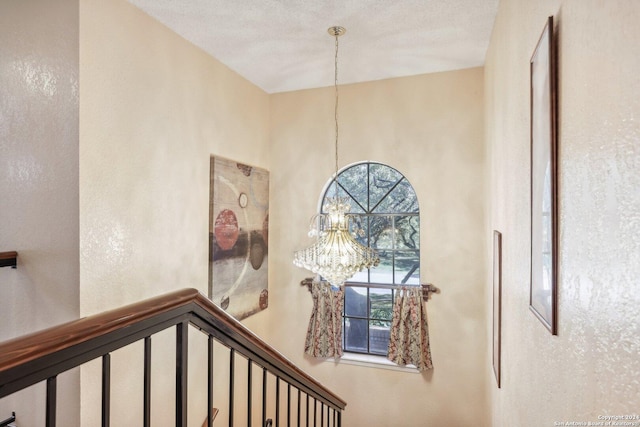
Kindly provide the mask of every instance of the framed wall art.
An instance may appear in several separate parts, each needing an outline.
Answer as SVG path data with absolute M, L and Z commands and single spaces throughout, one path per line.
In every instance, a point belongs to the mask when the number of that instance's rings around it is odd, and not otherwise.
M 531 161 L 531 182 L 530 186 L 531 216 L 531 262 L 530 285 L 530 309 L 553 335 L 557 334 L 557 183 L 557 95 L 556 54 L 553 25 L 553 16 L 549 18 L 530 61 Z
M 269 212 L 269 171 L 216 156 L 211 156 L 210 161 L 209 277 L 209 298 L 230 314 L 240 320 L 266 308 L 268 304 L 268 234 Z
M 498 388 L 501 388 L 501 343 L 502 299 L 502 241 L 500 232 L 494 230 L 493 235 L 493 270 L 492 274 L 493 280 L 493 368 Z

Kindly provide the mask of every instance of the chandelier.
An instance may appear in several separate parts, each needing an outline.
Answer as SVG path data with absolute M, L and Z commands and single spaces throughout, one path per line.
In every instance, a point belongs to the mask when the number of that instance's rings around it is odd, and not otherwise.
M 351 233 L 351 217 L 348 213 L 350 205 L 347 197 L 339 197 L 340 188 L 337 182 L 338 170 L 338 48 L 338 37 L 346 32 L 345 27 L 335 26 L 328 29 L 329 34 L 335 37 L 334 85 L 335 91 L 335 108 L 334 112 L 335 130 L 335 172 L 332 183 L 336 185 L 335 197 L 329 198 L 324 208 L 326 214 L 318 214 L 311 218 L 309 237 L 317 237 L 316 242 L 308 248 L 294 252 L 293 262 L 296 266 L 307 269 L 321 276 L 333 286 L 338 287 L 342 286 L 344 282 L 362 269 L 377 266 L 380 258 L 372 248 L 360 244 Z

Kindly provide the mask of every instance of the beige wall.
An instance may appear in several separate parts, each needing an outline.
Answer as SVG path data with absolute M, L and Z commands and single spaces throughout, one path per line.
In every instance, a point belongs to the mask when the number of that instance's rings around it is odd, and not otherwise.
M 312 243 L 306 235 L 309 219 L 316 211 L 321 191 L 334 170 L 333 87 L 271 95 L 271 203 L 270 256 L 272 276 L 270 284 L 271 304 L 268 312 L 269 342 L 348 401 L 344 419 L 347 426 L 391 426 L 445 425 L 450 426 L 487 425 L 489 417 L 485 398 L 486 332 L 483 322 L 485 316 L 483 208 L 484 145 L 483 140 L 483 69 L 475 69 L 344 86 L 340 90 L 340 166 L 366 160 L 382 162 L 396 168 L 408 178 L 418 195 L 421 215 L 421 280 L 432 282 L 443 291 L 428 304 L 434 370 L 423 375 L 311 360 L 303 357 L 304 338 L 312 304 L 308 290 L 299 286 L 300 280 L 312 273 L 292 266 L 292 252 Z
M 80 4 L 80 292 L 81 315 L 88 315 L 179 288 L 193 287 L 207 293 L 208 264 L 209 156 L 215 154 L 269 169 L 269 106 L 267 95 L 124 0 L 82 0 Z M 129 361 L 142 360 L 140 345 L 114 356 L 114 376 L 113 411 L 123 417 L 118 422 L 123 425 L 138 425 L 141 419 L 141 366 Z M 154 426 L 173 425 L 173 375 L 154 367 Z M 98 372 L 99 364 L 93 363 L 82 371 L 82 426 L 99 425 L 99 391 L 91 377 Z M 153 339 L 159 349 L 153 356 L 157 366 L 171 366 L 174 351 L 162 346 L 173 341 L 172 332 Z M 191 423 L 199 425 L 206 414 L 205 393 L 190 395 Z M 200 380 L 198 368 L 205 364 L 196 358 L 190 362 L 192 383 Z
M 78 0 L 5 0 L 0 3 L 0 251 L 19 251 L 18 269 L 0 268 L 0 300 L 2 307 L 0 326 L 0 341 L 15 337 L 76 318 L 79 314 L 78 211 Z M 4 419 L 15 410 L 21 425 L 44 425 L 44 387 L 37 386 L 0 402 L 0 419 Z M 78 425 L 79 409 L 78 384 L 80 375 L 73 371 L 60 376 L 58 395 L 60 400 L 66 402 L 66 410 L 57 418 L 62 425 Z M 35 411 L 33 407 L 41 407 L 43 411 Z
M 98 1 L 84 0 L 80 4 L 80 64 L 81 76 L 80 125 L 80 196 L 81 304 L 83 316 L 185 286 L 196 287 L 206 293 L 208 250 L 209 155 L 216 154 L 266 168 L 268 164 L 268 95 L 123 0 Z
M 535 2 L 524 0 L 502 0 L 485 67 L 486 131 L 490 172 L 491 201 L 486 236 L 495 228 L 503 232 L 503 388 L 496 389 L 489 366 L 486 373 L 491 382 L 491 406 L 494 426 L 550 426 L 557 422 L 575 421 L 596 422 L 601 415 L 638 414 L 640 406 L 640 295 L 637 290 L 640 273 L 640 141 L 640 82 L 638 78 L 640 34 L 640 3 L 633 1 L 576 0 Z M 529 79 L 528 62 L 549 15 L 555 17 L 559 38 L 559 232 L 558 336 L 552 336 L 528 309 L 529 271 Z

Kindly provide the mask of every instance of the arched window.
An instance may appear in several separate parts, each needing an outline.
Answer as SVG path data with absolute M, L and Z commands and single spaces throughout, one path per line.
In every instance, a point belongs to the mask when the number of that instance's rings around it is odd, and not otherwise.
M 350 352 L 386 355 L 389 337 L 389 331 L 394 297 L 399 286 L 420 284 L 420 232 L 418 199 L 413 188 L 406 178 L 394 168 L 376 162 L 364 162 L 349 166 L 339 173 L 336 180 L 330 183 L 322 198 L 321 209 L 323 214 L 328 197 L 348 197 L 351 208 L 349 213 L 353 215 L 354 232 L 358 241 L 377 250 L 380 257 L 380 266 L 359 272 L 345 283 L 344 336 L 343 349 Z

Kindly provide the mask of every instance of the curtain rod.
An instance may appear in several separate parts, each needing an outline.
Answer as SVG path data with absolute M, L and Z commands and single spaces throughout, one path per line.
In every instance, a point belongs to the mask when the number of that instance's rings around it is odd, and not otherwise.
M 440 289 L 432 284 L 428 283 L 417 285 L 401 285 L 383 284 L 361 283 L 353 283 L 345 282 L 343 286 L 350 287 L 361 287 L 379 289 L 395 289 L 410 288 L 421 287 L 421 291 L 423 292 L 423 299 L 425 302 L 428 301 L 433 293 L 440 293 Z M 309 277 L 304 279 L 300 283 L 301 286 L 306 286 L 311 293 L 311 286 L 315 279 Z M 327 283 L 329 282 L 323 281 Z

